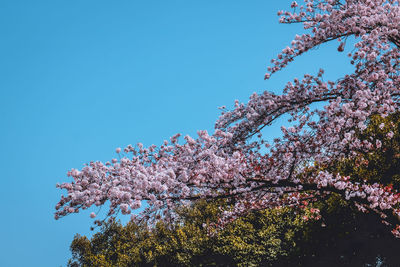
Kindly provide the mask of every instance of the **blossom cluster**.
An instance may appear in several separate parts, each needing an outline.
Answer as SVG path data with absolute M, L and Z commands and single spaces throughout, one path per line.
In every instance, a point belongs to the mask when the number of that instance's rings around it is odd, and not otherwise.
M 338 41 L 338 53 L 345 52 L 347 38 L 355 37 L 356 42 L 348 56 L 355 70 L 336 81 L 323 81 L 324 69 L 314 75 L 307 74 L 301 79 L 295 79 L 287 84 L 280 95 L 266 91 L 260 94 L 252 94 L 247 104 L 236 102 L 232 110 L 224 110 L 215 125 L 215 131 L 212 135 L 200 130 L 197 138 L 186 136 L 183 142 L 179 141 L 179 133 L 159 147 L 153 146 L 146 148 L 140 144 L 115 151 L 122 157 L 105 163 L 92 161 L 81 170 L 72 170 L 67 174 L 73 178 L 72 182 L 60 184 L 59 188 L 67 190 L 67 195 L 62 197 L 56 208 L 56 218 L 88 208 L 94 205 L 99 206 L 110 203 L 108 215 L 113 216 L 118 212 L 129 214 L 140 207 L 144 200 L 149 204 L 142 215 L 152 218 L 172 218 L 175 205 L 201 198 L 208 199 L 225 198 L 232 201 L 233 208 L 225 218 L 233 218 L 249 211 L 287 205 L 300 205 L 304 199 L 314 200 L 332 193 L 338 193 L 364 210 L 372 210 L 382 215 L 388 223 L 397 224 L 390 218 L 399 213 L 400 197 L 395 189 L 388 190 L 383 184 L 356 181 L 314 166 L 329 166 L 333 163 L 382 148 L 381 139 L 362 140 L 358 137 L 367 127 L 369 118 L 374 115 L 386 116 L 399 111 L 400 81 L 399 70 L 400 62 L 400 9 L 398 0 L 304 0 L 303 5 L 296 2 L 291 3 L 292 11 L 279 12 L 281 24 L 302 23 L 307 33 L 295 37 L 291 44 L 273 59 L 265 78 L 269 79 L 274 73 L 283 69 L 298 56 L 327 42 Z M 289 117 L 290 127 L 282 127 L 282 136 L 269 143 L 261 134 L 279 118 L 285 115 Z M 315 103 L 323 103 L 323 108 L 315 108 Z M 394 233 L 400 236 L 396 227 Z M 394 136 L 390 131 L 388 138 Z

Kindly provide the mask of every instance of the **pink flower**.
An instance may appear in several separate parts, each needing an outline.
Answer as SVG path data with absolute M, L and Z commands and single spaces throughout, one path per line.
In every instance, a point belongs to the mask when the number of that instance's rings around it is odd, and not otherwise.
M 378 149 L 381 148 L 382 144 L 383 143 L 379 140 L 376 140 L 376 146 Z

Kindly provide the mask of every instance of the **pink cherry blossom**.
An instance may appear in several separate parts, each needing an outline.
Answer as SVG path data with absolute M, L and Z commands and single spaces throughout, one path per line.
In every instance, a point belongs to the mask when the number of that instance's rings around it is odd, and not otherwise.
M 57 205 L 55 219 L 82 209 L 110 204 L 108 216 L 115 216 L 119 211 L 126 215 L 139 208 L 142 200 L 148 204 L 141 216 L 155 219 L 161 216 L 167 220 L 174 220 L 173 207 L 201 198 L 206 199 L 224 198 L 232 201 L 233 209 L 221 217 L 221 222 L 227 222 L 250 211 L 288 205 L 300 205 L 304 199 L 312 201 L 336 192 L 363 211 L 375 212 L 384 217 L 384 221 L 393 225 L 393 234 L 400 237 L 400 228 L 398 218 L 400 211 L 400 193 L 395 189 L 389 189 L 383 185 L 364 182 L 354 182 L 352 178 L 321 170 L 312 166 L 327 166 L 345 158 L 349 159 L 382 147 L 382 140 L 359 140 L 357 132 L 362 133 L 366 128 L 369 117 L 377 114 L 384 117 L 399 111 L 400 93 L 400 9 L 398 0 L 304 0 L 302 4 L 295 2 L 291 4 L 294 12 L 279 12 L 281 23 L 289 24 L 302 23 L 306 33 L 299 35 L 273 60 L 264 79 L 270 79 L 276 71 L 281 71 L 298 56 L 327 42 L 339 42 L 338 51 L 349 50 L 349 64 L 354 65 L 354 71 L 335 81 L 323 80 L 324 71 L 320 70 L 316 75 L 305 74 L 303 78 L 287 83 L 281 95 L 266 91 L 259 94 L 253 93 L 246 104 L 235 100 L 234 108 L 229 111 L 224 108 L 215 125 L 215 132 L 199 131 L 197 137 L 184 136 L 184 141 L 179 141 L 179 133 L 159 147 L 153 146 L 146 148 L 139 142 L 136 147 L 129 145 L 124 149 L 125 156 L 107 163 L 91 162 L 78 171 L 74 169 L 68 172 L 73 181 L 56 186 L 67 191 Z M 282 135 L 270 142 L 262 136 L 268 133 L 268 127 L 282 117 L 289 119 L 290 124 L 282 128 Z M 350 37 L 355 39 L 355 45 L 346 42 Z M 347 56 L 341 52 L 337 56 Z

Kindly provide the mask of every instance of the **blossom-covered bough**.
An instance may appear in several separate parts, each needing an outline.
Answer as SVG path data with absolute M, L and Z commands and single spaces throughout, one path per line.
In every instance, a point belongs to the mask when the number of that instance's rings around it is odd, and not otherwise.
M 142 215 L 151 218 L 173 218 L 173 208 L 183 201 L 193 201 L 200 198 L 211 199 L 226 198 L 233 208 L 224 215 L 228 220 L 242 215 L 250 211 L 286 205 L 299 205 L 305 200 L 318 200 L 335 193 L 339 194 L 362 210 L 375 212 L 381 216 L 384 222 L 392 225 L 394 234 L 399 236 L 400 195 L 397 190 L 377 183 L 373 184 L 328 171 L 330 166 L 341 160 L 359 157 L 380 148 L 382 141 L 372 137 L 363 141 L 358 137 L 367 127 L 369 119 L 373 115 L 386 116 L 399 111 L 400 81 L 399 71 L 400 55 L 400 9 L 398 0 L 305 0 L 303 4 L 291 3 L 292 12 L 279 12 L 281 23 L 303 23 L 307 33 L 299 36 L 273 60 L 265 78 L 280 70 L 300 55 L 328 41 L 338 41 L 338 52 L 343 52 L 348 38 L 354 39 L 355 46 L 348 55 L 355 71 L 334 82 L 322 80 L 323 70 L 314 76 L 308 74 L 287 84 L 281 95 L 265 91 L 261 95 L 253 94 L 247 104 L 236 102 L 233 110 L 224 110 L 217 121 L 215 133 L 210 135 L 205 131 L 199 131 L 196 139 L 186 136 L 180 143 L 178 134 L 159 147 L 153 146 L 145 148 L 140 144 L 116 150 L 122 157 L 105 163 L 92 162 L 79 171 L 74 169 L 67 174 L 75 181 L 57 186 L 68 191 L 56 206 L 56 219 L 79 210 L 110 203 L 108 216 L 113 216 L 120 211 L 126 215 L 139 208 L 144 200 L 148 204 Z M 282 127 L 283 136 L 269 143 L 261 136 L 264 130 L 282 116 L 289 116 L 290 128 Z M 387 136 L 394 136 L 392 131 Z

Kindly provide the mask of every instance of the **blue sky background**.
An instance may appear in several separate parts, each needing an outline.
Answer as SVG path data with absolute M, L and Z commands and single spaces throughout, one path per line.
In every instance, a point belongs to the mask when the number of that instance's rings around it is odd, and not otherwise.
M 326 68 L 326 78 L 336 79 L 351 68 L 345 55 L 335 53 L 338 43 L 325 45 L 300 58 L 285 70 L 264 81 L 263 77 L 270 60 L 289 44 L 295 34 L 301 32 L 300 25 L 279 25 L 276 11 L 287 8 L 291 1 L 254 0 L 250 1 L 198 1 L 176 0 L 162 1 L 46 0 L 0 0 L 0 156 L 1 176 L 0 197 L 1 212 L 0 229 L 0 266 L 65 266 L 70 255 L 69 246 L 75 233 L 89 235 L 92 221 L 89 217 L 90 210 L 55 221 L 53 217 L 54 207 L 63 192 L 54 187 L 57 182 L 69 181 L 66 172 L 71 168 L 81 168 L 84 163 L 94 160 L 108 160 L 115 156 L 115 148 L 142 142 L 146 145 L 159 144 L 177 132 L 193 135 L 200 129 L 212 130 L 219 113 L 218 106 L 232 107 L 235 99 L 246 101 L 253 92 L 272 91 L 279 92 L 285 83 L 306 73 L 316 73 L 320 67 Z M 279 134 L 278 125 L 266 133 L 270 137 Z

